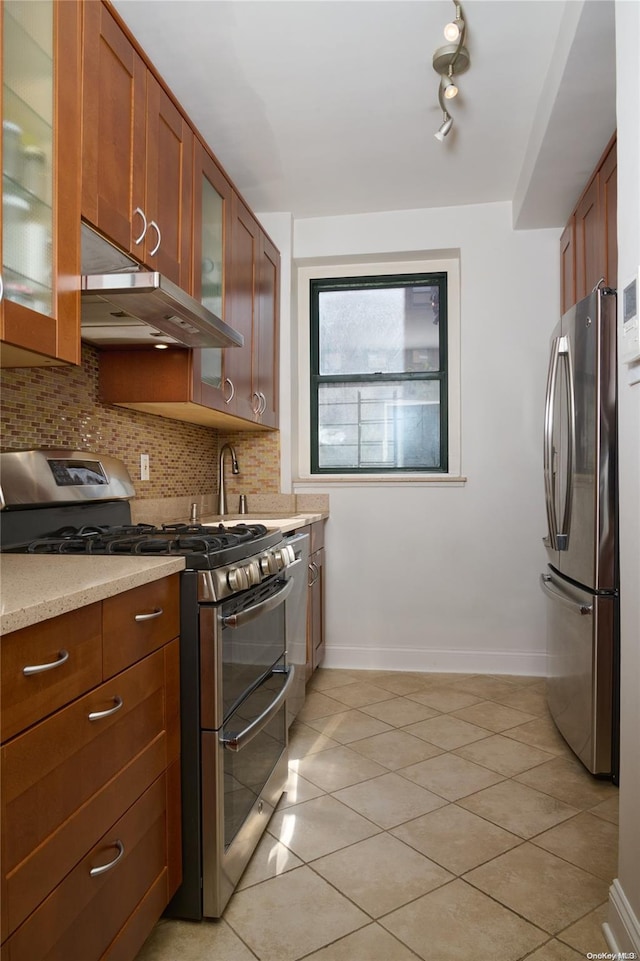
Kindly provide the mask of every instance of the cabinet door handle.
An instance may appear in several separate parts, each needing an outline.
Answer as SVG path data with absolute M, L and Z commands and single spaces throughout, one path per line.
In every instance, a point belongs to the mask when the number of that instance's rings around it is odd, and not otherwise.
M 55 669 L 65 663 L 69 658 L 69 652 L 65 650 L 60 650 L 56 660 L 45 664 L 26 666 L 23 669 L 23 674 L 26 676 L 34 675 Z
M 157 234 L 157 242 L 153 249 L 149 251 L 149 256 L 151 257 L 155 255 L 159 249 L 161 244 L 161 232 L 159 227 L 156 222 L 151 220 L 149 226 L 154 228 Z
M 233 382 L 228 378 L 224 378 L 224 385 L 228 384 L 230 387 L 230 394 L 228 398 L 225 398 L 225 404 L 229 404 L 232 400 L 235 394 L 235 388 Z
M 118 850 L 116 857 L 111 861 L 103 865 L 90 869 L 90 876 L 93 877 L 99 876 L 109 871 L 120 861 L 124 854 L 124 845 L 119 839 L 112 843 Z
M 136 614 L 133 619 L 137 622 L 144 622 L 155 619 L 163 615 L 164 612 L 162 608 L 156 608 L 153 612 L 142 614 Z
M 252 404 L 252 413 L 257 416 L 260 412 L 261 400 L 259 392 L 255 391 L 251 395 L 253 400 L 254 397 L 258 399 L 258 404 Z
M 146 217 L 143 211 L 140 207 L 136 207 L 134 211 L 134 215 L 139 214 L 142 219 L 143 224 L 143 228 L 141 233 L 139 237 L 134 240 L 134 245 L 139 245 L 144 238 L 148 228 Z
M 319 568 L 314 562 L 310 562 L 308 566 L 311 577 L 308 583 L 309 588 L 310 587 L 314 586 L 318 579 L 319 575 Z
M 3 299 L 4 293 L 4 285 L 2 276 L 0 273 L 0 303 Z
M 261 398 L 261 407 L 258 414 L 262 415 L 265 411 L 267 406 L 267 402 L 266 397 L 264 393 L 260 391 L 259 394 Z
M 123 707 L 123 699 L 117 696 L 112 698 L 114 702 L 114 707 L 103 711 L 92 712 L 88 714 L 88 718 L 91 722 L 109 717 L 113 715 Z

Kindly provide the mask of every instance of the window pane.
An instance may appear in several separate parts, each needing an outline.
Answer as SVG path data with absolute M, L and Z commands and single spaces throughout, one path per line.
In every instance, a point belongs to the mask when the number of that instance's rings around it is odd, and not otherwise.
M 404 382 L 390 381 L 383 384 L 320 384 L 318 398 L 318 467 L 325 470 L 353 468 L 371 470 L 400 468 L 409 469 L 440 469 L 440 380 Z
M 319 371 L 321 375 L 436 371 L 440 369 L 439 306 L 439 286 L 417 284 L 413 286 L 352 288 L 345 290 L 318 290 L 319 355 Z

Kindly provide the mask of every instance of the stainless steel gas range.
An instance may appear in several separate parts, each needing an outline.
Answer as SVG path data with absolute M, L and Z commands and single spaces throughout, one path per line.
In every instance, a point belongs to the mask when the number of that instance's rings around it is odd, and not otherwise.
M 38 450 L 1 453 L 2 551 L 55 554 L 184 556 L 186 568 L 181 575 L 181 701 L 183 882 L 169 906 L 168 914 L 191 919 L 220 916 L 253 852 L 284 789 L 287 773 L 287 728 L 286 701 L 294 681 L 295 668 L 287 662 L 287 604 L 297 566 L 303 563 L 279 531 L 259 525 L 132 525 L 129 501 L 135 491 L 123 462 L 97 453 L 63 450 Z

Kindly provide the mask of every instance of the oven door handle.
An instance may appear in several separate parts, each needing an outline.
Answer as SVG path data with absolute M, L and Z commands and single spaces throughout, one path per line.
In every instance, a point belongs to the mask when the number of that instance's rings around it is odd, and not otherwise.
M 250 607 L 238 613 L 227 616 L 221 616 L 220 619 L 224 627 L 235 628 L 241 627 L 276 608 L 286 599 L 293 588 L 293 580 L 288 580 L 280 591 L 257 604 Z
M 283 673 L 287 674 L 287 679 L 281 691 L 266 709 L 240 733 L 231 733 L 227 736 L 220 737 L 220 742 L 224 748 L 234 752 L 238 752 L 248 745 L 266 726 L 278 712 L 286 700 L 291 689 L 296 671 L 295 665 L 289 665 L 286 671 L 275 671 L 270 675 Z

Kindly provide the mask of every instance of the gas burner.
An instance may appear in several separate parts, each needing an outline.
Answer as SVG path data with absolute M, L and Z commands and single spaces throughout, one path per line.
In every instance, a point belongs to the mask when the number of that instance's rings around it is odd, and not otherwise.
M 175 523 L 158 526 L 146 523 L 112 525 L 104 524 L 67 525 L 24 544 L 21 549 L 29 553 L 55 554 L 183 556 L 186 560 L 187 569 L 211 569 L 236 561 L 272 546 L 279 537 L 262 525 L 248 525 L 239 523 L 232 526 L 185 523 Z

